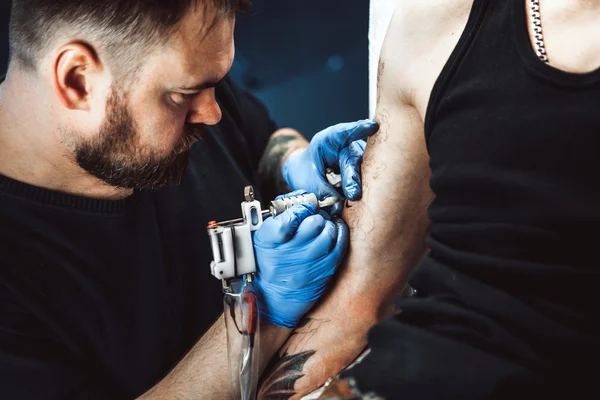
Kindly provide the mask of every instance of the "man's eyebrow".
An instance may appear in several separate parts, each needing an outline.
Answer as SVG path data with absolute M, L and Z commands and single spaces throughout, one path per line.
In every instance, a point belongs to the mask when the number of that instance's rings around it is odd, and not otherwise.
M 181 87 L 178 89 L 185 91 L 201 91 L 209 88 L 213 88 L 217 86 L 222 82 L 224 78 L 223 79 L 217 80 L 213 80 L 209 81 L 196 85 L 188 87 Z

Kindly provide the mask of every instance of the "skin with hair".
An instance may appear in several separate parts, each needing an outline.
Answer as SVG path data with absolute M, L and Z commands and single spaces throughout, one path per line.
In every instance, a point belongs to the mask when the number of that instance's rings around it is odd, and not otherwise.
M 185 167 L 186 151 L 201 135 L 204 126 L 217 124 L 221 118 L 221 111 L 215 99 L 215 87 L 228 73 L 234 57 L 233 33 L 235 20 L 230 14 L 215 20 L 219 10 L 209 7 L 190 7 L 166 43 L 141 56 L 135 53 L 136 74 L 126 78 L 115 67 L 101 45 L 68 31 L 53 38 L 38 58 L 34 69 L 24 68 L 13 58 L 5 82 L 0 85 L 0 174 L 31 185 L 59 192 L 100 199 L 121 199 L 131 195 L 134 189 L 156 189 L 180 179 Z M 146 399 L 220 399 L 232 397 L 227 360 L 225 328 L 221 317 L 183 360 L 158 384 L 140 398 Z M 281 165 L 292 151 L 307 146 L 307 141 L 296 131 L 289 129 L 273 133 L 274 145 L 270 145 L 261 160 L 261 180 L 276 181 L 281 173 Z M 259 364 L 264 367 L 289 334 L 290 330 L 265 324 L 261 328 L 262 344 Z
M 187 150 L 192 146 L 194 142 L 201 139 L 202 135 L 203 125 L 197 125 L 185 124 L 182 137 L 171 153 L 165 156 L 155 151 L 140 146 L 140 141 L 132 115 L 127 104 L 126 94 L 113 86 L 107 101 L 107 116 L 97 137 L 85 139 L 79 138 L 70 132 L 62 132 L 61 138 L 66 147 L 71 148 L 78 165 L 92 175 L 112 186 L 125 188 L 158 189 L 175 182 L 179 182 L 187 165 Z

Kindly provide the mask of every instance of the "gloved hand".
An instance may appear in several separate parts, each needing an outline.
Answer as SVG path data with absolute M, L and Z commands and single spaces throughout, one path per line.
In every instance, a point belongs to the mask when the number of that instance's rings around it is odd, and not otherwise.
M 285 162 L 282 169 L 283 178 L 292 190 L 303 189 L 310 193 L 315 193 L 320 201 L 330 197 L 339 197 L 338 193 L 328 182 L 326 178 L 326 169 L 330 167 L 339 168 L 342 181 L 342 188 L 346 198 L 353 201 L 359 200 L 362 194 L 360 168 L 366 143 L 362 140 L 376 133 L 379 127 L 375 120 L 364 120 L 356 122 L 339 124 L 328 128 L 316 134 L 311 141 L 307 149 L 293 153 Z M 339 203 L 332 208 L 331 214 L 336 215 L 341 213 L 343 204 Z
M 318 213 L 315 204 L 301 204 L 294 206 L 278 216 L 266 219 L 253 237 L 258 270 L 255 281 L 260 317 L 272 324 L 289 328 L 295 327 L 301 319 L 311 308 L 324 292 L 330 279 L 341 262 L 347 248 L 348 240 L 348 228 L 341 219 L 335 218 L 328 220 Z M 304 191 L 297 191 L 276 199 L 307 193 Z

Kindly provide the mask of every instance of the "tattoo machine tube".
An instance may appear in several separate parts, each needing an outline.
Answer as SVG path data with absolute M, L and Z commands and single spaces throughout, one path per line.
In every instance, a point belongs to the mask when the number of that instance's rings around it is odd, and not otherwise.
M 235 399 L 248 400 L 255 400 L 259 376 L 259 330 L 258 307 L 251 279 L 238 279 L 231 281 L 228 287 L 224 288 L 224 299 L 225 319 L 227 331 L 228 353 L 232 390 Z

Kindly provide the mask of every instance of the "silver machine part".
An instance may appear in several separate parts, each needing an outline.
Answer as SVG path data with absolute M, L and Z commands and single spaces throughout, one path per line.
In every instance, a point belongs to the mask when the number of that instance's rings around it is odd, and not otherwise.
M 326 176 L 328 183 L 332 185 L 334 188 L 339 189 L 341 188 L 341 175 L 334 172 L 334 170 L 330 168 L 326 168 Z
M 245 287 L 252 284 L 249 280 L 235 279 L 230 282 L 229 287 L 224 290 L 224 316 L 227 333 L 228 359 L 233 399 L 238 400 L 255 400 L 259 376 L 259 358 L 256 354 L 260 354 L 260 325 L 257 321 L 254 334 L 248 335 L 249 323 L 252 318 L 244 298 Z
M 255 200 L 253 186 L 247 186 L 244 190 L 245 201 L 241 203 L 242 218 L 228 223 L 215 223 L 207 228 L 213 254 L 213 260 L 211 264 L 211 272 L 217 279 L 226 280 L 240 277 L 257 272 L 251 232 L 259 229 L 263 222 L 263 216 L 260 202 Z
M 272 216 L 276 216 L 282 214 L 286 210 L 297 204 L 312 203 L 318 205 L 318 200 L 315 194 L 311 193 L 308 193 L 303 195 L 272 201 L 270 207 L 269 211 Z
M 269 212 L 272 216 L 276 216 L 281 214 L 286 210 L 297 204 L 302 204 L 311 203 L 317 205 L 318 209 L 319 210 L 326 207 L 331 206 L 339 202 L 341 199 L 337 197 L 330 197 L 322 201 L 318 201 L 316 195 L 311 193 L 303 195 L 272 201 L 270 207 Z

